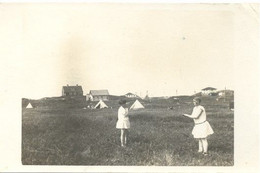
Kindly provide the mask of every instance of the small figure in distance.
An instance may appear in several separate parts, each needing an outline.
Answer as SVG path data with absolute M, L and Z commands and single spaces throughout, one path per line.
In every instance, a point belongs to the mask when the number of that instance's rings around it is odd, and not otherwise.
M 169 107 L 168 106 L 168 110 L 173 110 L 173 106 Z

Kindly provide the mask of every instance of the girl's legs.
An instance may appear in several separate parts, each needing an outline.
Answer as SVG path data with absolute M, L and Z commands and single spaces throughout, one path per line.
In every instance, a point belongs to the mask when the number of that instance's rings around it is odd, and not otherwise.
M 128 140 L 128 131 L 129 130 L 125 129 L 124 138 L 124 145 L 126 145 Z
M 203 153 L 207 153 L 208 151 L 208 145 L 207 138 L 202 138 L 204 139 L 200 139 L 202 140 L 203 152 Z
M 128 130 L 126 129 L 121 129 L 121 139 L 120 137 L 121 141 L 121 146 L 125 146 L 127 144 L 128 136 Z
M 121 134 L 120 138 L 121 142 L 121 146 L 124 146 L 124 139 L 125 133 L 125 129 L 121 129 Z
M 203 152 L 203 148 L 202 139 L 200 139 L 198 140 L 199 144 L 199 147 L 198 152 Z

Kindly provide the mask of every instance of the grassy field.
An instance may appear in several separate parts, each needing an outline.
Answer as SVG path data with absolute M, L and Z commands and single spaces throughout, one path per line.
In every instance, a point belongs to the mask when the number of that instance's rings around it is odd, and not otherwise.
M 144 103 L 146 109 L 130 112 L 130 117 L 131 127 L 129 135 L 129 145 L 125 148 L 120 148 L 120 132 L 115 127 L 117 119 L 117 108 L 96 110 L 84 109 L 65 109 L 59 110 L 37 109 L 23 109 L 22 116 L 22 163 L 25 165 L 126 165 L 147 166 L 151 165 L 166 166 L 202 166 L 206 165 L 217 166 L 232 166 L 234 163 L 234 113 L 228 109 L 228 105 L 224 103 L 218 103 L 213 99 L 203 103 L 207 112 L 207 117 L 215 133 L 209 137 L 209 156 L 204 156 L 197 153 L 198 145 L 191 134 L 193 126 L 193 121 L 186 117 L 181 116 L 182 113 L 191 113 L 193 106 L 189 99 L 178 104 L 170 103 L 174 105 L 172 110 L 167 109 L 169 101 L 165 100 L 158 100 Z

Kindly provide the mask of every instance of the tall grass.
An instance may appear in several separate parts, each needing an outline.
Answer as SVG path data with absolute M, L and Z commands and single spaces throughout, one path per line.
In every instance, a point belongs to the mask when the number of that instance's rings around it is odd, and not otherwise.
M 130 112 L 131 128 L 129 132 L 129 142 L 126 148 L 120 148 L 120 131 L 115 128 L 117 117 L 117 109 L 88 110 L 80 109 L 54 110 L 46 110 L 24 109 L 22 120 L 22 163 L 25 165 L 155 165 L 166 166 L 170 165 L 175 166 L 200 166 L 204 165 L 221 166 L 230 166 L 234 164 L 234 114 L 227 109 L 218 105 L 212 105 L 208 111 L 208 119 L 215 133 L 209 139 L 209 149 L 210 155 L 206 156 L 197 153 L 198 144 L 193 138 L 191 134 L 193 123 L 191 119 L 181 116 L 182 113 L 190 113 L 193 106 L 184 104 L 179 107 L 178 105 L 172 110 L 162 107 L 139 110 Z

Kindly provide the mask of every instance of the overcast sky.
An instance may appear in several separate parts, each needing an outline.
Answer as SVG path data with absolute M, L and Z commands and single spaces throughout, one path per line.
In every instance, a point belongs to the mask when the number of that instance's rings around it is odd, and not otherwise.
M 0 5 L 1 22 L 0 35 L 3 40 L 0 44 L 2 48 L 0 56 L 13 66 L 3 67 L 13 75 L 7 78 L 15 77 L 20 79 L 23 97 L 30 98 L 38 98 L 61 95 L 62 85 L 82 85 L 85 94 L 94 89 L 108 89 L 111 95 L 122 95 L 128 92 L 144 95 L 147 91 L 152 96 L 190 95 L 208 86 L 220 89 L 234 89 L 234 14 L 228 5 L 190 4 L 184 5 L 162 4 L 82 4 L 8 4 Z

